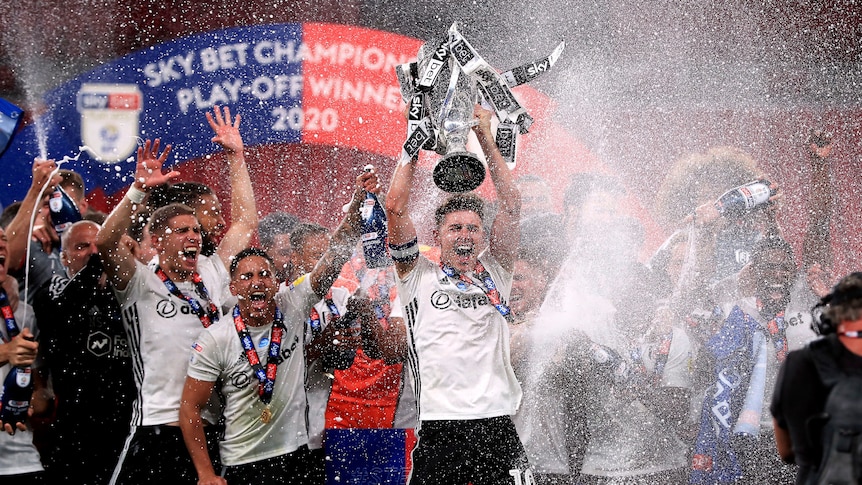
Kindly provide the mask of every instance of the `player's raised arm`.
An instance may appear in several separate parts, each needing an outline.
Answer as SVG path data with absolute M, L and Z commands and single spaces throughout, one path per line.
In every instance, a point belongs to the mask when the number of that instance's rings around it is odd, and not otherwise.
M 128 246 L 121 243 L 121 238 L 131 223 L 136 206 L 142 203 L 148 192 L 154 187 L 168 182 L 180 174 L 176 171 L 162 172 L 164 164 L 171 150 L 171 145 L 167 145 L 160 155 L 160 139 L 152 141 L 147 140 L 143 147 L 138 147 L 135 176 L 135 180 L 121 201 L 106 219 L 98 234 L 96 242 L 105 264 L 105 270 L 117 290 L 124 290 L 135 271 L 135 258 Z

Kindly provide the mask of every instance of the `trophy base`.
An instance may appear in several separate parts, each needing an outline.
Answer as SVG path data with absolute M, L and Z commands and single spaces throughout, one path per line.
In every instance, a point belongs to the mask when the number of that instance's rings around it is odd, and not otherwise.
M 455 152 L 446 156 L 438 162 L 433 171 L 433 179 L 436 186 L 446 192 L 455 193 L 472 191 L 481 185 L 485 177 L 486 168 L 475 154 L 468 152 Z

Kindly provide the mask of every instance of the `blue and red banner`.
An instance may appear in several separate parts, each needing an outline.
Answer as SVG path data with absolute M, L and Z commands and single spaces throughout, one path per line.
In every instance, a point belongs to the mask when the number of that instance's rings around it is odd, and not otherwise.
M 82 173 L 89 188 L 100 188 L 109 195 L 128 186 L 133 164 L 127 162 L 141 138 L 159 138 L 174 145 L 174 158 L 181 161 L 203 157 L 217 150 L 203 113 L 218 105 L 230 106 L 233 112 L 243 114 L 241 130 L 247 146 L 302 143 L 349 147 L 386 156 L 395 156 L 405 129 L 399 115 L 401 101 L 393 67 L 414 57 L 421 41 L 388 33 L 347 26 L 324 24 L 284 24 L 233 28 L 209 32 L 168 42 L 125 56 L 71 80 L 44 96 L 45 110 L 31 124 L 18 133 L 0 162 L 6 171 L 0 189 L 0 202 L 7 204 L 22 197 L 29 185 L 30 166 L 37 155 L 58 159 L 76 156 L 83 145 L 91 149 L 65 167 Z

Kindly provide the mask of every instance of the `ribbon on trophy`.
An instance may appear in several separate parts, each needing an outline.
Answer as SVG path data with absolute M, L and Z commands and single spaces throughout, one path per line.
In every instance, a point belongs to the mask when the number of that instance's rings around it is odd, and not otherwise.
M 408 122 L 408 137 L 402 148 L 400 163 L 405 164 L 409 162 L 418 155 L 419 150 L 426 146 L 433 150 L 435 137 L 425 106 L 425 93 L 416 91 L 409 99 L 409 104 L 407 116 Z
M 473 190 L 483 181 L 485 168 L 476 156 L 466 150 L 466 138 L 475 122 L 472 118 L 472 105 L 478 101 L 492 109 L 499 120 L 495 138 L 498 149 L 509 166 L 514 166 L 517 149 L 517 135 L 527 133 L 534 120 L 513 94 L 511 88 L 534 80 L 549 70 L 561 56 L 566 43 L 562 42 L 548 56 L 501 73 L 485 61 L 453 23 L 442 43 L 422 45 L 417 62 L 397 65 L 395 69 L 404 102 L 409 104 L 407 138 L 403 145 L 399 163 L 406 164 L 417 157 L 420 150 L 434 150 L 445 157 L 434 168 L 435 183 L 446 192 L 461 192 Z M 435 45 L 434 51 L 427 51 Z
M 545 73 L 554 65 L 562 53 L 565 46 L 564 42 L 561 42 L 550 55 L 537 61 L 514 68 L 501 74 L 501 75 L 509 87 L 515 87 L 524 84 L 533 80 Z
M 498 124 L 497 130 L 495 136 L 495 141 L 502 156 L 510 168 L 514 168 L 515 162 L 515 157 L 517 145 L 517 136 L 518 132 L 517 125 L 507 121 Z
M 532 118 L 526 113 L 526 109 L 517 101 L 503 77 L 479 55 L 468 41 L 458 31 L 454 23 L 449 31 L 452 55 L 466 74 L 470 75 L 478 84 L 479 89 L 483 96 L 494 108 L 501 123 L 510 120 L 514 121 L 519 125 L 521 134 L 527 133 L 532 122 Z
M 418 62 L 412 62 L 395 66 L 396 76 L 398 80 L 401 92 L 402 99 L 404 103 L 409 103 L 415 92 L 418 74 Z
M 449 57 L 450 53 L 448 45 L 448 40 L 443 40 L 431 55 L 429 60 L 422 71 L 417 84 L 417 90 L 425 92 L 431 91 L 436 82 L 437 78 L 443 69 Z

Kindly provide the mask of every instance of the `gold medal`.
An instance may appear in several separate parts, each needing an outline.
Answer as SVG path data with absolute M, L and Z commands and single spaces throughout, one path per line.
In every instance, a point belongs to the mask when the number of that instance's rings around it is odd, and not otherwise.
M 260 420 L 262 423 L 267 424 L 272 420 L 272 412 L 269 406 L 267 405 L 261 413 Z

